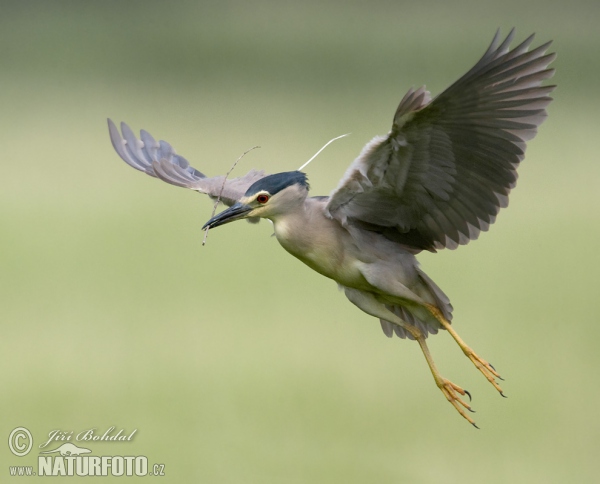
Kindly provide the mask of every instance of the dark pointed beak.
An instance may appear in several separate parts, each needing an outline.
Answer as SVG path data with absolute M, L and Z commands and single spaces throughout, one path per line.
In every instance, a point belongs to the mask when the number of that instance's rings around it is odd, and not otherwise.
M 201 230 L 203 230 L 207 228 L 211 229 L 224 224 L 245 218 L 253 209 L 253 208 L 247 205 L 238 202 L 209 220 L 209 221 L 205 223 Z

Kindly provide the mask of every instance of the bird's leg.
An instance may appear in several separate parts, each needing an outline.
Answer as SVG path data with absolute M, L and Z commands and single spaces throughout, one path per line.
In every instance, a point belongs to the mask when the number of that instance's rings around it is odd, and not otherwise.
M 460 337 L 452 327 L 450 322 L 444 317 L 437 307 L 427 304 L 426 307 L 440 323 L 450 334 L 468 358 L 472 361 L 475 366 L 497 390 L 502 396 L 505 396 L 502 389 L 495 380 L 495 378 L 502 379 L 498 373 L 492 365 L 477 355 Z
M 436 384 L 447 399 L 466 420 L 476 427 L 475 423 L 467 414 L 464 409 L 474 412 L 469 405 L 461 399 L 459 395 L 468 395 L 470 399 L 469 393 L 457 385 L 442 377 L 436 367 L 425 341 L 425 337 L 419 329 L 403 320 L 387 308 L 371 293 L 347 287 L 344 288 L 345 293 L 350 301 L 366 313 L 397 325 L 403 328 L 411 334 L 419 343 L 432 373 Z
M 419 344 L 425 357 L 436 384 L 446 398 L 463 417 L 470 423 L 477 428 L 479 428 L 465 411 L 465 409 L 471 412 L 474 412 L 470 406 L 461 399 L 459 395 L 467 395 L 471 398 L 470 394 L 466 390 L 446 379 L 442 377 L 437 368 L 430 353 L 424 337 L 421 332 L 414 328 L 415 331 L 409 330 Z

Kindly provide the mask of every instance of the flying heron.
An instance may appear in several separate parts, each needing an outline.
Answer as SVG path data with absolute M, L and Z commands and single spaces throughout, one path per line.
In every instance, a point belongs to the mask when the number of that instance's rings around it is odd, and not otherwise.
M 470 393 L 441 376 L 428 349 L 425 338 L 441 329 L 447 331 L 486 379 L 504 396 L 497 380 L 500 376 L 493 366 L 475 353 L 458 335 L 451 324 L 453 308 L 447 296 L 419 267 L 415 255 L 424 250 L 454 249 L 475 239 L 493 223 L 500 208 L 507 206 L 509 192 L 516 184 L 518 164 L 523 160 L 527 141 L 536 136 L 537 128 L 546 118 L 546 107 L 552 100 L 549 95 L 555 86 L 541 86 L 555 71 L 548 68 L 556 54 L 546 54 L 550 41 L 530 51 L 533 35 L 511 50 L 509 46 L 514 36 L 514 28 L 502 42 L 498 31 L 482 58 L 463 76 L 433 100 L 425 87 L 409 90 L 396 109 L 390 133 L 372 139 L 352 163 L 330 196 L 309 197 L 307 176 L 299 170 L 268 175 L 261 171 L 252 170 L 243 177 L 228 179 L 223 176 L 210 178 L 194 168 L 165 141 L 157 141 L 143 129 L 138 140 L 130 128 L 122 122 L 120 133 L 112 121 L 108 120 L 111 141 L 119 156 L 132 167 L 174 185 L 191 189 L 219 200 L 229 207 L 208 221 L 203 228 L 212 228 L 237 220 L 266 218 L 272 221 L 276 238 L 285 250 L 319 273 L 336 281 L 350 301 L 364 312 L 379 319 L 384 335 L 416 340 L 421 348 L 437 385 L 447 399 L 464 418 L 477 427 L 465 410 L 472 412 L 471 406 L 461 397 Z

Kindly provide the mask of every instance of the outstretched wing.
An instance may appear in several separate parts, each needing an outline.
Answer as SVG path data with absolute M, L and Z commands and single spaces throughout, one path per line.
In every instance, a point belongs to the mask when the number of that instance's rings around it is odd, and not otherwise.
M 230 206 L 237 202 L 254 182 L 267 175 L 262 171 L 252 170 L 243 177 L 226 180 L 224 185 L 225 176 L 220 176 L 209 178 L 191 166 L 186 159 L 176 154 L 174 150 L 170 144 L 162 140 L 158 142 L 145 130 L 141 130 L 140 135 L 141 140 L 137 138 L 127 124 L 121 123 L 121 134 L 113 122 L 108 119 L 110 137 L 114 148 L 121 158 L 129 165 L 136 169 L 173 185 L 191 189 L 208 195 L 215 200 L 219 197 L 223 203 Z
M 524 156 L 526 141 L 532 139 L 547 115 L 545 109 L 552 99 L 548 96 L 555 86 L 541 86 L 542 81 L 553 76 L 555 70 L 547 68 L 556 54 L 545 54 L 550 42 L 528 52 L 533 35 L 512 50 L 508 48 L 514 36 L 514 28 L 502 43 L 498 31 L 487 51 L 475 66 L 433 101 L 424 87 L 409 91 L 402 100 L 395 114 L 392 130 L 387 136 L 373 139 L 348 169 L 327 205 L 328 213 L 343 224 L 354 223 L 418 250 L 453 249 L 475 239 L 493 223 L 500 208 L 507 205 L 509 192 L 515 186 L 517 177 L 516 169 Z

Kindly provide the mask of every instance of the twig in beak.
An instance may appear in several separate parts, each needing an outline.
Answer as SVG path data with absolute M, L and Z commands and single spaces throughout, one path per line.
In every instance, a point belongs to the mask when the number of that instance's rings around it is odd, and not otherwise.
M 225 176 L 218 196 L 213 208 L 211 218 L 214 217 L 217 208 L 219 203 L 228 177 L 241 159 L 247 154 L 251 151 L 255 149 L 260 148 L 260 146 L 254 146 L 243 153 L 239 156 Z M 204 237 L 202 242 L 202 246 L 204 246 L 207 240 L 208 232 L 210 228 L 208 226 L 205 231 Z

